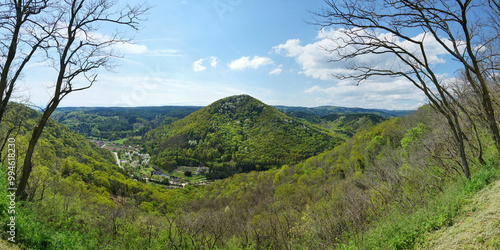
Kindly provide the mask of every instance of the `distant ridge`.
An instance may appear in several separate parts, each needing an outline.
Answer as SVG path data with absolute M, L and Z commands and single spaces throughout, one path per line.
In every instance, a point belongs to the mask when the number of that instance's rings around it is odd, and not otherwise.
M 163 125 L 168 124 L 183 118 L 192 113 L 203 108 L 202 106 L 145 106 L 143 107 L 66 107 L 58 108 L 51 117 L 58 122 L 87 137 L 94 137 L 115 140 L 137 136 L 142 136 L 149 131 Z M 277 105 L 273 107 L 287 115 L 300 120 L 309 122 L 328 129 L 331 132 L 340 133 L 350 137 L 354 133 L 360 123 L 355 121 L 364 117 L 375 123 L 382 121 L 377 117 L 388 118 L 405 115 L 413 111 L 405 110 L 395 110 L 352 108 L 329 106 L 314 107 L 312 108 Z M 345 121 L 341 119 L 333 124 L 326 124 L 339 115 L 349 115 Z M 348 130 L 339 127 L 345 127 L 345 122 L 351 122 L 358 125 L 354 126 L 347 124 Z M 129 142 L 135 144 L 143 142 L 134 140 Z M 241 97 L 246 97 L 256 99 L 247 95 L 238 95 Z M 214 102 L 216 103 L 225 100 L 225 98 Z
M 310 108 L 306 107 L 285 106 L 279 105 L 274 107 L 283 112 L 302 112 L 317 115 L 324 116 L 334 114 L 374 114 L 383 117 L 388 118 L 407 115 L 415 110 L 397 110 L 375 109 L 353 108 L 331 106 L 323 106 Z

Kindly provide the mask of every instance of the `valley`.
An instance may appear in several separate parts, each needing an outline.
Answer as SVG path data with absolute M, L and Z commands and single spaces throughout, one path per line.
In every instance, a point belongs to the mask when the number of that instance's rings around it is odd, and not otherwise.
M 268 249 L 288 250 L 331 249 L 500 249 L 500 80 L 497 73 L 500 65 L 500 1 L 439 0 L 421 1 L 326 0 L 320 1 L 227 1 L 29 0 L 1 1 L 0 7 L 0 249 L 156 250 L 171 249 L 203 250 Z
M 389 118 L 369 113 L 330 113 L 323 115 L 298 111 L 281 111 L 247 95 L 229 96 L 196 110 L 175 121 L 158 121 L 158 126 L 140 135 L 132 133 L 133 138 L 117 138 L 113 141 L 103 138 L 88 138 L 52 120 L 43 136 L 35 158 L 36 172 L 28 190 L 30 200 L 37 205 L 19 209 L 20 216 L 41 223 L 49 223 L 48 218 L 54 218 L 72 229 L 62 232 L 56 224 L 43 230 L 57 230 L 67 244 L 87 247 L 92 244 L 124 245 L 117 240 L 133 237 L 140 243 L 147 228 L 156 229 L 151 242 L 147 243 L 149 248 L 204 248 L 211 244 L 232 248 L 231 244 L 240 247 L 246 246 L 287 248 L 293 245 L 349 247 L 353 245 L 368 245 L 375 248 L 402 248 L 421 243 L 422 237 L 447 224 L 455 215 L 454 211 L 462 207 L 464 203 L 442 204 L 428 203 L 430 197 L 452 195 L 468 185 L 485 186 L 500 174 L 495 167 L 494 152 L 489 148 L 484 157 L 488 162 L 483 171 L 473 175 L 479 181 L 463 186 L 461 178 L 449 157 L 458 152 L 451 151 L 441 129 L 444 121 L 428 106 L 400 117 Z M 37 112 L 21 105 L 13 104 L 7 120 L 25 119 L 23 125 L 17 128 L 15 123 L 2 123 L 5 132 L 14 127 L 17 145 L 21 153 L 26 145 L 27 132 L 32 129 L 30 120 L 40 116 Z M 426 206 L 436 206 L 446 214 L 443 220 L 435 218 L 444 215 L 428 207 L 432 228 L 419 224 L 407 229 L 425 233 L 404 233 L 413 237 L 400 241 L 399 222 L 413 218 L 415 212 Z M 45 235 L 22 243 L 36 248 L 55 239 Z M 29 231 L 42 229 L 28 221 L 21 221 L 18 226 Z M 100 238 L 71 238 L 84 232 L 96 232 Z M 114 227 L 91 219 L 98 214 L 106 222 L 114 222 Z M 345 233 L 353 232 L 368 238 L 353 238 Z M 398 218 L 395 222 L 386 221 L 382 215 Z M 484 244 L 496 244 L 494 236 Z M 118 119 L 126 120 L 126 114 L 122 114 Z M 151 117 L 162 116 L 151 111 Z M 449 183 L 455 183 L 458 188 L 449 187 Z M 60 112 L 60 117 L 72 117 Z M 50 217 L 38 217 L 42 212 Z M 331 231 L 332 224 L 338 231 Z
M 224 98 L 204 108 L 198 107 L 173 107 L 111 108 L 62 108 L 55 111 L 54 118 L 69 128 L 87 137 L 95 144 L 109 150 L 119 157 L 120 166 L 130 175 L 148 182 L 154 167 L 169 172 L 175 172 L 182 166 L 196 166 L 202 163 L 208 166 L 210 170 L 203 174 L 209 179 L 222 179 L 237 173 L 267 169 L 293 163 L 332 148 L 339 143 L 347 139 L 364 126 L 378 123 L 398 114 L 404 114 L 409 111 L 368 110 L 356 108 L 325 107 L 309 108 L 279 106 L 275 108 L 264 104 L 250 96 L 243 95 Z M 145 153 L 152 155 L 152 165 L 135 163 L 124 158 L 122 151 L 138 154 Z M 272 153 L 277 148 L 273 145 L 281 145 L 283 152 Z M 222 130 L 221 124 L 231 125 Z M 284 154 L 288 150 L 294 156 Z M 293 138 L 293 141 L 286 141 L 286 138 Z M 150 130 L 145 131 L 145 123 Z M 301 150 L 301 142 L 306 144 Z M 168 138 L 161 139 L 166 133 Z M 271 142 L 263 138 L 272 138 Z M 272 113 L 265 113 L 267 108 Z M 226 144 L 230 139 L 233 144 Z M 182 140 L 175 143 L 171 140 Z M 185 180 L 187 176 L 179 176 Z M 196 129 L 190 131 L 188 127 Z M 320 140 L 310 142 L 306 140 Z
M 142 108 L 149 117 L 166 117 L 164 121 L 156 122 L 165 124 L 140 135 L 135 134 L 131 137 L 118 139 L 114 141 L 91 139 L 94 143 L 114 152 L 127 151 L 152 154 L 152 166 L 140 164 L 134 164 L 131 168 L 129 163 L 125 163 L 126 169 L 131 176 L 136 176 L 147 181 L 150 177 L 146 174 L 153 171 L 152 167 L 175 172 L 181 165 L 194 166 L 202 163 L 212 167 L 204 174 L 210 179 L 217 179 L 224 178 L 239 172 L 246 172 L 259 169 L 263 170 L 282 165 L 293 163 L 297 160 L 286 160 L 280 163 L 275 160 L 290 156 L 277 155 L 273 163 L 261 161 L 256 155 L 268 156 L 274 154 L 264 146 L 269 143 L 278 143 L 282 145 L 300 144 L 300 140 L 291 142 L 266 142 L 261 139 L 254 139 L 260 136 L 267 138 L 279 139 L 278 134 L 289 133 L 283 136 L 297 140 L 300 133 L 291 131 L 292 126 L 284 127 L 284 131 L 280 131 L 279 125 L 273 129 L 261 128 L 256 132 L 248 132 L 249 124 L 259 119 L 264 119 L 264 123 L 273 124 L 279 119 L 294 126 L 302 126 L 305 131 L 313 129 L 319 135 L 327 136 L 320 140 L 324 141 L 328 137 L 339 142 L 352 136 L 355 131 L 369 124 L 375 124 L 387 119 L 374 113 L 390 116 L 390 111 L 369 110 L 327 107 L 304 109 L 306 108 L 278 106 L 279 110 L 286 110 L 284 114 L 277 110 L 273 110 L 277 114 L 268 115 L 272 119 L 254 117 L 264 110 L 272 108 L 249 96 L 242 95 L 230 97 L 218 101 L 204 108 L 172 107 Z M 186 137 L 184 142 L 180 142 L 176 145 L 155 151 L 154 148 L 165 143 L 157 140 L 162 137 L 157 132 L 176 134 L 172 130 L 186 127 L 193 127 L 198 131 L 187 131 L 180 135 L 174 135 L 174 137 Z M 124 121 L 131 120 L 124 114 L 134 108 L 98 108 L 98 112 L 91 108 L 87 110 L 78 107 L 81 116 L 93 114 L 105 114 L 109 117 Z M 74 118 L 75 108 L 66 108 L 57 112 L 55 117 L 72 129 L 78 132 L 78 126 L 73 126 L 71 122 Z M 303 159 L 332 147 L 336 144 L 333 140 L 331 145 L 310 153 L 298 151 L 293 153 Z M 233 123 L 233 127 L 221 132 L 214 130 L 215 122 L 228 124 Z M 176 122 L 167 122 L 175 119 L 172 114 L 178 117 L 180 113 L 187 116 L 183 119 L 190 120 L 183 123 L 182 119 L 178 121 L 182 127 L 176 126 Z M 224 139 L 220 140 L 219 136 L 224 136 L 234 141 L 234 145 L 223 146 Z M 223 107 L 216 112 L 207 114 L 200 114 L 206 109 L 214 110 L 216 106 Z M 106 116 L 98 119 L 94 118 L 85 124 L 91 124 L 95 121 L 106 120 Z M 143 144 L 130 145 L 122 144 L 126 142 L 134 142 Z M 165 159 L 162 154 L 175 154 Z M 121 125 L 108 128 L 122 129 Z M 199 149 L 206 143 L 208 149 Z M 220 118 L 221 113 L 229 119 Z M 205 124 L 212 124 L 212 128 L 208 128 Z M 245 149 L 228 152 L 226 150 Z M 188 115 L 186 110 L 194 111 Z M 110 129 L 106 134 L 113 134 Z M 120 158 L 121 162 L 128 161 Z M 208 140 L 207 135 L 213 138 Z M 132 112 L 132 117 L 137 114 Z M 99 123 L 93 126 L 99 127 Z M 140 133 L 138 130 L 132 133 Z M 129 124 L 133 127 L 138 125 Z M 241 107 L 237 106 L 241 102 Z

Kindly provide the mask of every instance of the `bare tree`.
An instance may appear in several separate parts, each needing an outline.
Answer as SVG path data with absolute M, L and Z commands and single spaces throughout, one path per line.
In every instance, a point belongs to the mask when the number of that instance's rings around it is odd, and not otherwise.
M 148 9 L 145 5 L 127 6 L 118 6 L 117 1 L 107 0 L 65 0 L 59 2 L 49 14 L 53 14 L 52 19 L 57 21 L 55 25 L 56 29 L 50 40 L 51 50 L 46 54 L 53 61 L 53 66 L 57 72 L 57 77 L 54 84 L 52 97 L 44 109 L 39 123 L 33 130 L 24 161 L 21 178 L 18 187 L 17 194 L 22 200 L 26 198 L 25 190 L 33 165 L 31 159 L 37 142 L 50 116 L 64 97 L 73 92 L 81 91 L 90 88 L 95 82 L 97 78 L 97 68 L 112 68 L 111 59 L 120 55 L 114 50 L 114 45 L 130 42 L 122 33 L 118 32 L 110 35 L 99 33 L 101 25 L 109 25 L 124 26 L 136 30 L 140 22 Z M 88 84 L 82 86 L 77 83 L 79 79 L 85 79 Z
M 488 3 L 490 4 L 491 8 L 496 9 L 494 10 L 498 12 L 496 13 L 500 13 L 500 1 L 496 0 L 489 0 Z
M 486 80 L 494 75 L 482 66 L 488 57 L 498 58 L 497 50 L 490 50 L 499 37 L 498 21 L 500 17 L 486 0 L 473 1 L 469 0 L 423 0 L 419 1 L 403 0 L 384 0 L 380 1 L 366 0 L 345 0 L 339 1 L 325 0 L 327 7 L 316 13 L 317 17 L 316 24 L 326 27 L 336 27 L 343 36 L 333 39 L 334 46 L 326 49 L 337 56 L 336 60 L 349 61 L 351 71 L 344 75 L 336 75 L 341 79 L 353 79 L 360 83 L 372 77 L 381 76 L 404 77 L 425 94 L 434 108 L 445 116 L 460 153 L 462 169 L 466 177 L 470 178 L 469 168 L 465 151 L 465 137 L 458 112 L 466 110 L 456 106 L 460 105 L 455 96 L 450 92 L 442 78 L 435 69 L 436 60 L 431 52 L 437 45 L 459 63 L 467 74 L 469 82 L 479 99 L 492 136 L 500 153 L 500 137 L 490 93 Z M 387 56 L 392 59 L 391 63 L 370 62 L 355 60 L 367 55 Z M 431 42 L 435 46 L 428 46 Z
M 37 50 L 46 48 L 47 39 L 51 36 L 53 30 L 50 29 L 53 25 L 40 25 L 40 14 L 47 9 L 49 0 L 4 0 L 0 2 L 0 105 L 0 123 L 2 120 L 13 92 L 17 81 L 26 65 L 31 59 Z

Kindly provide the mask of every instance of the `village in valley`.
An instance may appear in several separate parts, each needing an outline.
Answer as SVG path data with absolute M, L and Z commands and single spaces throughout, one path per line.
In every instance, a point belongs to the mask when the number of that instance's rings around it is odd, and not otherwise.
M 115 157 L 116 164 L 135 180 L 165 186 L 169 189 L 179 188 L 183 188 L 189 185 L 207 185 L 209 183 L 204 175 L 210 170 L 201 161 L 198 167 L 179 166 L 171 172 L 165 172 L 156 166 L 150 163 L 150 155 L 146 153 L 141 153 L 142 148 L 138 145 L 129 145 L 123 144 L 123 140 L 113 141 L 98 139 L 91 139 L 91 142 L 100 147 L 111 151 Z

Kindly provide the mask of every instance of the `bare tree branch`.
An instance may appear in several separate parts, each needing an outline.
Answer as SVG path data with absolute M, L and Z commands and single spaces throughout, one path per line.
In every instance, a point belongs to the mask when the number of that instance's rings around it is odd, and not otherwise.
M 71 93 L 88 89 L 97 81 L 97 69 L 111 67 L 110 59 L 120 56 L 112 48 L 115 44 L 130 42 L 129 38 L 120 32 L 109 35 L 99 33 L 102 24 L 128 28 L 136 30 L 139 23 L 148 10 L 145 5 L 129 6 L 122 8 L 117 5 L 117 1 L 107 0 L 64 0 L 53 6 L 55 13 L 62 13 L 54 18 L 55 22 L 55 29 L 50 39 L 50 50 L 47 54 L 51 60 L 57 72 L 52 96 L 44 110 L 42 116 L 38 124 L 33 131 L 24 162 L 22 174 L 17 192 L 21 199 L 27 199 L 26 188 L 32 168 L 31 158 L 36 144 L 50 116 L 64 98 Z M 89 83 L 85 86 L 75 86 L 76 79 L 84 79 Z
M 404 77 L 424 93 L 437 111 L 445 117 L 460 152 L 462 168 L 466 177 L 470 177 L 464 143 L 467 139 L 464 135 L 460 112 L 467 113 L 464 117 L 470 117 L 466 110 L 460 103 L 456 96 L 451 94 L 433 67 L 434 63 L 430 57 L 431 52 L 428 46 L 428 42 L 433 42 L 459 62 L 467 74 L 468 81 L 481 103 L 481 107 L 498 151 L 500 154 L 500 136 L 490 91 L 487 83 L 497 70 L 499 58 L 498 47 L 500 32 L 500 15 L 494 12 L 498 9 L 498 3 L 492 0 L 471 1 L 467 0 L 423 0 L 419 1 L 405 0 L 385 0 L 381 1 L 361 0 L 343 0 L 339 1 L 325 0 L 326 7 L 319 12 L 315 12 L 315 24 L 323 28 L 332 27 L 341 33 L 341 37 L 332 38 L 333 43 L 331 47 L 325 49 L 336 56 L 335 61 L 347 61 L 350 69 L 348 74 L 334 75 L 341 80 L 351 79 L 358 84 L 376 76 Z M 357 59 L 366 55 L 378 55 L 393 58 L 395 62 L 391 64 L 386 63 L 368 64 Z M 421 35 L 415 36 L 420 31 Z

